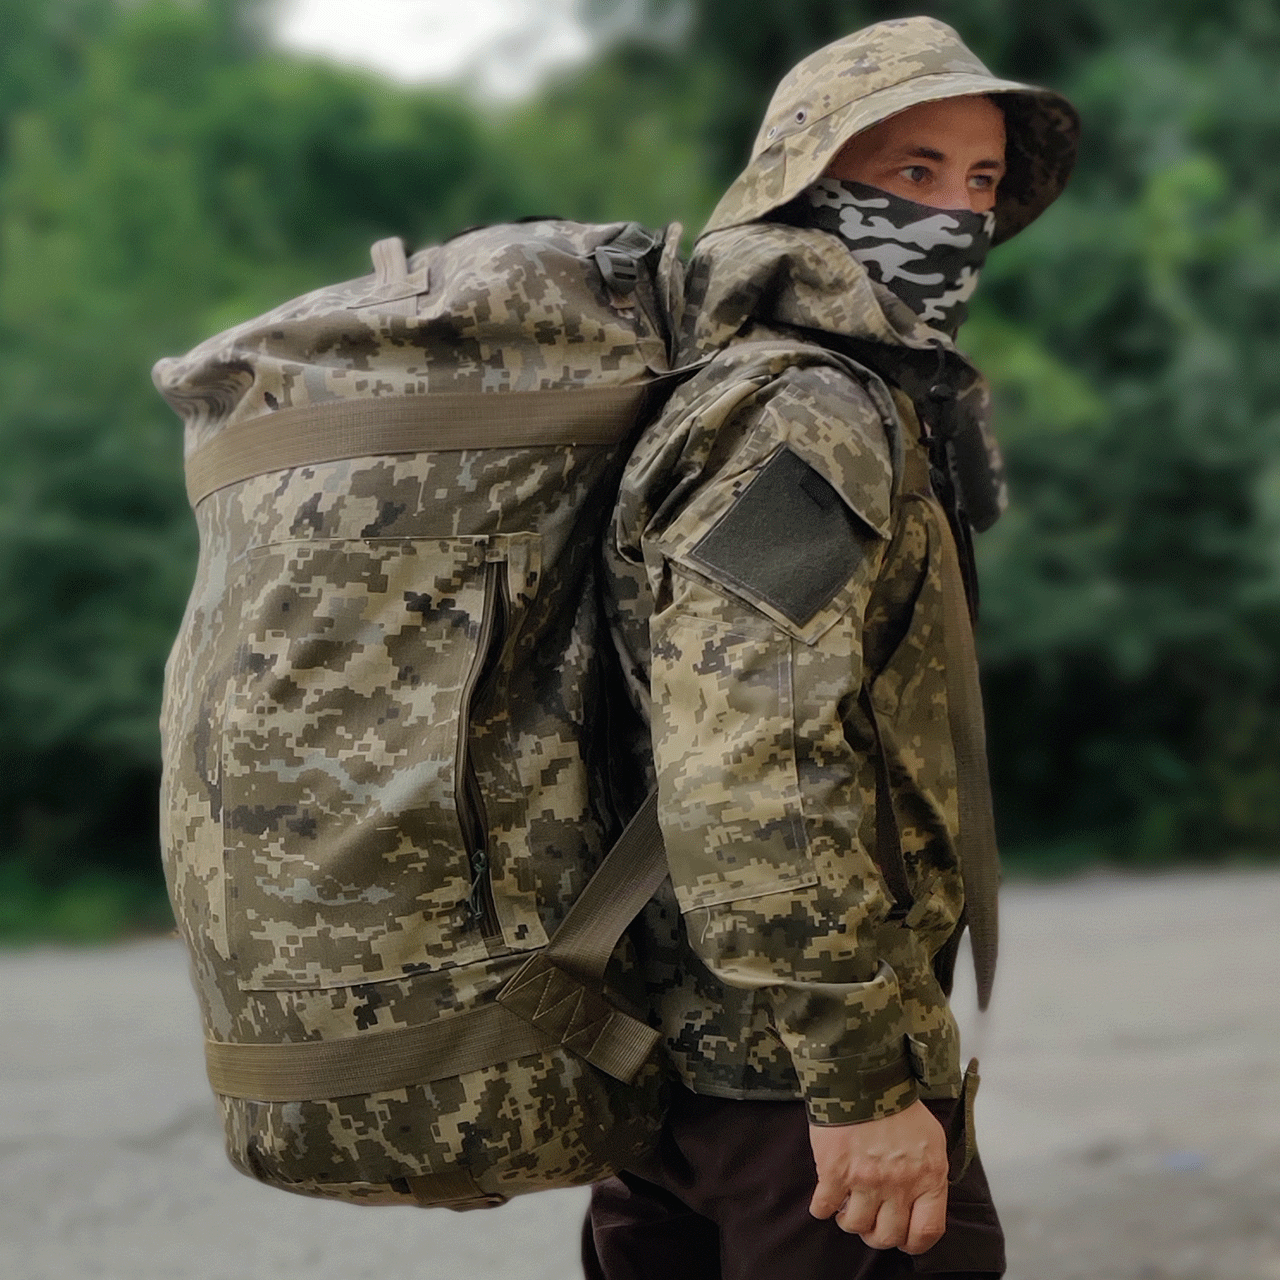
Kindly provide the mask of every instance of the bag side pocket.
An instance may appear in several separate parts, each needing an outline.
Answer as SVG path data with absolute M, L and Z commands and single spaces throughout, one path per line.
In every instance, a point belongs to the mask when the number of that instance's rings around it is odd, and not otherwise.
M 243 562 L 241 641 L 235 661 L 223 730 L 223 835 L 233 960 L 243 989 L 303 989 L 369 983 L 483 959 L 491 950 L 473 916 L 474 878 L 459 815 L 467 806 L 459 765 L 468 691 L 485 656 L 480 647 L 492 631 L 488 538 L 305 540 L 256 547 Z

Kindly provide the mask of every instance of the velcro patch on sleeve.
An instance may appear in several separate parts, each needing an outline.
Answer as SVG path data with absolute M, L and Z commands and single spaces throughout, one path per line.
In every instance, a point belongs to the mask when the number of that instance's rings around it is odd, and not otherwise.
M 803 626 L 831 601 L 849 581 L 861 562 L 869 532 L 838 494 L 833 485 L 786 446 L 772 457 L 724 516 L 694 547 L 688 558 L 715 579 L 731 584 L 771 606 L 797 626 Z

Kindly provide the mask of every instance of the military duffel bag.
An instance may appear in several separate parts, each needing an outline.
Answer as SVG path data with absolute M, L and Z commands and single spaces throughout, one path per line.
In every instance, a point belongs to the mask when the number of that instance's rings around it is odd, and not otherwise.
M 658 1034 L 630 1012 L 619 936 L 666 870 L 652 805 L 644 806 L 593 881 L 621 826 L 605 783 L 605 632 L 597 596 L 598 544 L 629 444 L 666 389 L 680 279 L 678 231 L 541 221 L 476 230 L 407 258 L 399 239 L 374 246 L 375 275 L 316 291 L 156 365 L 155 383 L 185 421 L 187 482 L 201 537 L 198 576 L 166 671 L 162 815 L 164 868 L 204 1016 L 207 1063 L 234 1165 L 257 1179 L 301 1193 L 362 1201 L 485 1206 L 536 1189 L 584 1184 L 617 1169 L 650 1144 L 662 1113 Z

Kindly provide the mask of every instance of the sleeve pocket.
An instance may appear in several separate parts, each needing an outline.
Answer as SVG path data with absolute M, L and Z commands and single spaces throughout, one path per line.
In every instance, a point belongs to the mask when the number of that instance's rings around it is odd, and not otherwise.
M 815 884 L 817 880 L 807 848 L 796 765 L 790 638 L 762 620 L 759 628 L 725 624 L 692 615 L 655 615 L 652 632 L 653 741 L 659 770 L 660 819 L 676 892 L 683 911 Z
M 786 445 L 773 453 L 725 510 L 698 510 L 689 531 L 668 548 L 668 554 L 752 605 L 797 639 L 813 644 L 853 603 L 867 556 L 880 540 L 879 532 L 861 517 L 828 479 Z

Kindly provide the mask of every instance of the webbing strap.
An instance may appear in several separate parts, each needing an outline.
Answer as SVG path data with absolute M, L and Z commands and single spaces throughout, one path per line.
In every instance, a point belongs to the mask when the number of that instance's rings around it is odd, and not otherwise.
M 333 401 L 282 409 L 225 428 L 187 459 L 187 491 L 193 507 L 217 489 L 269 472 L 356 457 L 428 451 L 577 445 L 606 447 L 623 441 L 636 424 L 653 383 L 642 383 L 530 392 L 442 392 Z
M 609 959 L 623 931 L 657 889 L 667 873 L 667 863 L 658 820 L 658 799 L 656 790 L 651 792 L 576 900 L 544 951 L 560 969 L 597 986 L 602 980 Z
M 995 971 L 998 945 L 998 915 L 999 862 L 988 770 L 984 717 L 973 632 L 956 547 L 943 511 L 934 498 L 927 499 L 934 508 L 942 544 L 942 578 L 946 680 L 950 728 L 956 762 L 959 815 L 958 855 L 963 877 L 979 1008 L 984 1010 L 989 1003 Z
M 402 1088 L 477 1070 L 547 1049 L 556 1043 L 556 1038 L 539 1030 L 500 1005 L 488 1003 L 452 1017 L 427 1024 L 339 1039 L 274 1043 L 230 1043 L 205 1041 L 206 1065 L 214 1092 L 234 1097 L 278 1102 L 340 1097 Z
M 986 751 L 985 726 L 973 632 L 956 545 L 946 515 L 933 493 L 925 453 L 917 443 L 909 443 L 905 452 L 902 482 L 903 492 L 919 495 L 931 505 L 940 537 L 945 661 L 949 724 L 956 764 L 959 817 L 957 853 L 965 891 L 964 919 L 969 927 L 979 1008 L 987 1009 L 993 984 L 998 948 L 998 910 L 999 864 Z M 913 402 L 897 387 L 893 394 L 906 423 L 917 422 Z
M 655 1030 L 606 1005 L 598 990 L 608 959 L 627 925 L 662 882 L 667 866 L 657 819 L 657 792 L 651 794 L 603 861 L 545 949 L 532 957 L 498 997 L 511 1004 L 486 1004 L 441 1021 L 340 1039 L 258 1044 L 205 1041 L 209 1080 L 218 1094 L 271 1102 L 331 1098 L 402 1088 L 486 1068 L 562 1044 L 618 1079 L 631 1080 L 660 1038 Z
M 974 1107 L 977 1091 L 980 1084 L 979 1063 L 977 1058 L 971 1058 L 964 1072 L 960 1096 L 956 1101 L 946 1135 L 949 1161 L 949 1184 L 954 1185 L 961 1180 L 977 1153 L 974 1120 Z
M 497 996 L 499 1003 L 606 1073 L 625 1082 L 631 1081 L 643 1066 L 661 1035 L 657 1030 L 610 1005 L 597 986 L 588 985 L 556 965 L 544 952 L 535 952 Z

